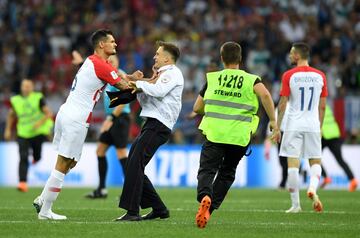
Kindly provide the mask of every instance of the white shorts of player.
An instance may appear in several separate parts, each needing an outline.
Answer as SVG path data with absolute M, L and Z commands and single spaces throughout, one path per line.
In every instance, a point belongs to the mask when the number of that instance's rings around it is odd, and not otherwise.
M 53 143 L 59 155 L 66 157 L 66 158 L 75 159 L 75 161 L 79 161 L 81 157 L 83 147 L 87 133 L 89 127 L 85 124 L 81 124 L 70 119 L 63 113 L 60 110 L 56 118 L 55 122 L 54 131 L 54 136 Z
M 305 158 L 303 159 L 315 158 L 320 159 L 322 154 L 321 136 L 321 132 L 312 132 L 290 131 L 284 131 L 281 143 L 280 152 L 280 156 L 288 157 L 293 158 Z

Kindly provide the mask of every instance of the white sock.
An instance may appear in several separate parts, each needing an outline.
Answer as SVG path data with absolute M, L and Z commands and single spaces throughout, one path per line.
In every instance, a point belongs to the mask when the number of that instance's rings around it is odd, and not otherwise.
M 288 184 L 288 191 L 289 189 L 292 205 L 292 207 L 300 207 L 299 188 L 299 169 L 297 168 L 288 168 L 288 180 L 287 178 Z
M 56 200 L 58 195 L 61 190 L 65 176 L 66 175 L 54 169 L 51 174 L 47 181 L 47 182 L 42 192 L 41 197 L 44 201 L 43 205 L 40 212 L 44 214 L 47 213 L 51 210 L 53 202 Z
M 312 188 L 316 193 L 316 191 L 318 187 L 321 175 L 322 169 L 320 165 L 321 164 L 313 164 L 310 168 L 310 180 L 309 189 Z

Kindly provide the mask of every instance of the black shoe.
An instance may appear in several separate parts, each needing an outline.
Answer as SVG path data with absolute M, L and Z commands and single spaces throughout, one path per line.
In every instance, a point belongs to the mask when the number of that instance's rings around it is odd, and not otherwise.
M 142 216 L 142 219 L 145 220 L 150 220 L 158 218 L 163 219 L 169 218 L 170 216 L 169 210 L 165 209 L 167 210 L 158 211 L 154 211 L 154 210 L 147 214 Z
M 115 219 L 114 221 L 120 221 L 118 222 L 127 221 L 141 221 L 142 219 L 143 218 L 138 215 L 130 215 L 127 213 Z
M 92 199 L 107 198 L 107 194 L 108 196 L 106 189 L 97 189 L 92 192 L 86 195 L 85 197 L 88 198 Z

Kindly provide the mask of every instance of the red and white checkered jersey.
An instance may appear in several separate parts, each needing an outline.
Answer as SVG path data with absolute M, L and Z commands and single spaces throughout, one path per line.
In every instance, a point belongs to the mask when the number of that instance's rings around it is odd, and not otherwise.
M 325 74 L 321 71 L 309 66 L 299 66 L 285 72 L 282 77 L 282 87 L 280 92 L 280 96 L 288 96 L 289 98 L 287 112 L 287 122 L 285 126 L 284 131 L 320 132 L 319 109 L 319 105 L 320 97 L 326 97 L 328 94 Z
M 95 105 L 99 99 L 103 90 L 107 83 L 114 85 L 122 79 L 117 74 L 117 69 L 113 67 L 110 63 L 94 54 L 86 59 L 76 75 L 72 85 L 70 93 L 65 103 L 61 106 L 60 111 L 62 112 L 75 121 L 81 123 L 90 123 L 92 112 Z

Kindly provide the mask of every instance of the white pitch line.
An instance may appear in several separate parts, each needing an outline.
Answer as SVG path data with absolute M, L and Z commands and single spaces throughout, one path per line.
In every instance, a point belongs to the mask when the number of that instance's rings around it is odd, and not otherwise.
M 22 220 L 14 221 L 1 221 L 0 219 L 0 224 L 38 224 L 42 223 L 49 224 L 62 224 L 60 223 L 68 224 L 91 225 L 120 225 L 139 224 L 143 224 L 144 221 L 140 222 L 126 222 L 104 221 L 73 221 L 69 220 L 63 221 L 49 221 L 51 220 L 43 221 L 36 220 L 28 221 L 20 221 Z M 212 220 L 211 223 L 213 225 L 246 225 L 254 227 L 255 226 L 272 226 L 276 225 L 285 226 L 299 226 L 300 223 L 296 222 L 245 222 L 241 221 L 225 222 L 219 222 Z M 176 222 L 169 220 L 167 220 L 171 222 L 163 221 L 158 221 L 168 225 L 195 225 L 193 221 L 184 221 Z M 329 226 L 333 227 L 335 223 L 316 223 L 316 226 Z M 348 226 L 352 224 L 345 223 L 336 223 L 336 226 Z M 154 221 L 145 221 L 147 224 Z M 312 221 L 308 223 L 313 224 Z
M 262 209 L 228 209 L 224 208 L 226 209 L 221 209 L 218 211 L 235 212 L 245 212 L 264 213 L 284 213 L 285 215 L 285 210 L 287 209 L 281 210 Z M 360 212 L 355 212 L 337 211 L 323 211 L 323 213 L 336 214 L 360 214 Z M 176 208 L 172 210 L 179 211 L 195 211 L 191 209 Z M 313 211 L 303 211 L 300 213 L 316 213 Z

